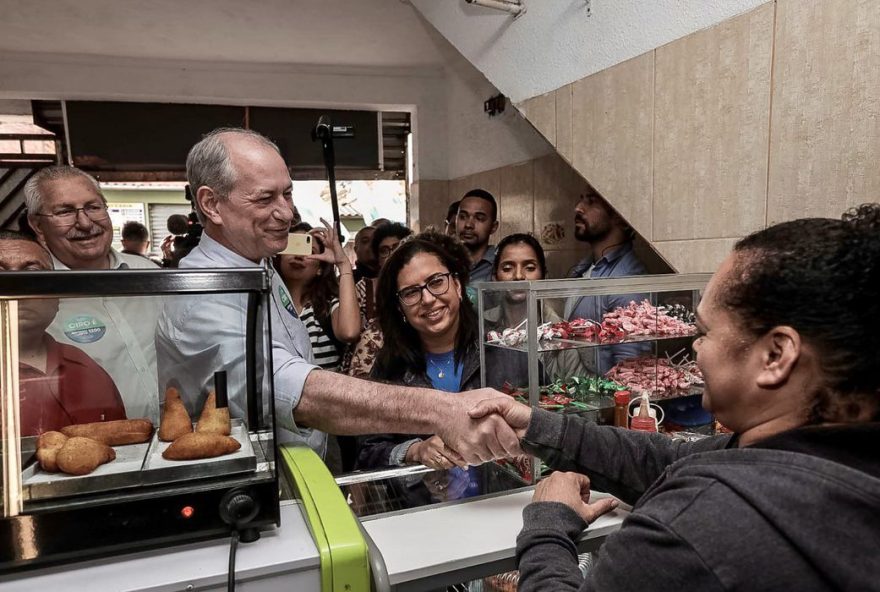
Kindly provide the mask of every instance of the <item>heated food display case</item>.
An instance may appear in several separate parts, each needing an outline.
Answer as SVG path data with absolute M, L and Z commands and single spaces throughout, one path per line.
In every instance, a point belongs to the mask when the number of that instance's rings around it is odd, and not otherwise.
M 264 269 L 195 271 L 139 270 L 0 273 L 0 351 L 3 367 L 0 373 L 3 469 L 0 532 L 0 573 L 239 533 L 242 541 L 258 539 L 261 531 L 279 524 L 279 485 L 276 470 L 271 350 L 268 309 L 269 279 Z M 235 361 L 201 364 L 203 392 L 187 392 L 180 384 L 193 384 L 193 369 L 179 363 L 164 366 L 153 345 L 165 305 L 173 301 L 183 305 L 241 311 L 240 335 L 223 334 L 224 346 L 242 352 Z M 211 327 L 202 327 L 206 353 L 219 347 Z
M 482 384 L 505 392 L 525 403 L 562 413 L 577 413 L 601 422 L 611 423 L 616 394 L 621 394 L 629 403 L 628 411 L 631 415 L 639 397 L 645 392 L 654 402 L 701 394 L 703 381 L 696 363 L 692 345 L 697 333 L 695 315 L 700 296 L 712 274 L 678 274 L 600 279 L 576 279 L 480 283 L 476 285 L 481 335 L 480 345 Z M 517 469 L 530 480 L 537 478 L 539 467 L 524 463 Z

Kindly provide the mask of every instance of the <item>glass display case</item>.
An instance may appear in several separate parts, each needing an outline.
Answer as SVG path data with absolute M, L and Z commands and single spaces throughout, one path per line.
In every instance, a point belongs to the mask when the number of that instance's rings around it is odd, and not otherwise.
M 0 273 L 0 377 L 3 469 L 0 532 L 0 572 L 226 535 L 236 529 L 244 541 L 258 539 L 260 530 L 279 524 L 279 489 L 276 467 L 268 276 L 263 269 L 194 271 L 139 270 Z M 199 326 L 179 322 L 192 309 L 208 315 L 213 322 Z
M 481 336 L 480 346 L 482 385 L 498 389 L 528 404 L 563 413 L 586 414 L 599 421 L 611 422 L 615 393 L 623 392 L 632 403 L 643 393 L 648 393 L 652 401 L 682 397 L 701 393 L 702 378 L 695 362 L 692 345 L 696 332 L 695 313 L 702 292 L 712 274 L 679 274 L 599 279 L 577 279 L 482 283 L 476 284 Z M 519 471 L 537 478 L 537 468 L 531 470 L 527 463 Z

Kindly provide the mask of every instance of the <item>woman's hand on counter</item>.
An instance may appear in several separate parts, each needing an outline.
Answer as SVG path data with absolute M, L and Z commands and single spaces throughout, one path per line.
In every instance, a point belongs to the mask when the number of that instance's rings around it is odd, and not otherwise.
M 463 467 L 468 465 L 459 455 L 447 448 L 442 440 L 437 436 L 432 436 L 431 438 L 412 444 L 406 453 L 405 462 L 422 464 L 432 469 L 445 470 L 457 465 Z
M 613 498 L 603 498 L 590 504 L 590 482 L 587 476 L 578 473 L 568 472 L 555 472 L 538 483 L 533 498 L 533 502 L 557 502 L 565 504 L 577 513 L 588 525 L 601 516 L 615 509 L 618 505 L 618 501 Z

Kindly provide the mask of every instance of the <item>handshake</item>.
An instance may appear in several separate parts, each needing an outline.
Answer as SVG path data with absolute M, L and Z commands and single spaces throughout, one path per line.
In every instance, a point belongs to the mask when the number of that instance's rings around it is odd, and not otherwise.
M 523 454 L 519 442 L 524 435 L 531 419 L 532 409 L 493 389 L 484 388 L 452 395 L 447 399 L 451 406 L 444 415 L 445 419 L 436 429 L 436 436 L 417 444 L 408 456 L 408 460 L 439 469 L 456 466 L 478 465 L 495 459 L 512 458 Z

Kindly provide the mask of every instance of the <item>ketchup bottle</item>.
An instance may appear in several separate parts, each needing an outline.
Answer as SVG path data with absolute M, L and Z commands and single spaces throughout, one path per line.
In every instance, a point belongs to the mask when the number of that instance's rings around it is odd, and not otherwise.
M 650 416 L 650 401 L 648 392 L 641 393 L 641 399 L 638 411 L 630 423 L 630 429 L 641 431 L 658 432 L 658 427 L 656 418 Z

